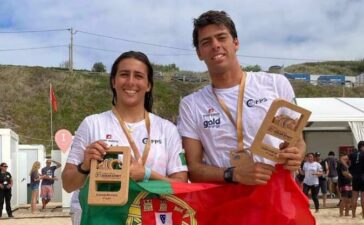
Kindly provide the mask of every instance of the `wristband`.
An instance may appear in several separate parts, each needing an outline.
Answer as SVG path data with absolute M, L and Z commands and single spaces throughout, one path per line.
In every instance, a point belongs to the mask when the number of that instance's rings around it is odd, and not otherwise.
M 150 168 L 145 166 L 145 172 L 143 182 L 148 182 L 151 176 L 151 169 Z
M 90 170 L 83 170 L 81 167 L 83 163 L 83 162 L 79 164 L 78 163 L 77 168 L 78 172 L 82 174 L 87 175 L 90 173 Z

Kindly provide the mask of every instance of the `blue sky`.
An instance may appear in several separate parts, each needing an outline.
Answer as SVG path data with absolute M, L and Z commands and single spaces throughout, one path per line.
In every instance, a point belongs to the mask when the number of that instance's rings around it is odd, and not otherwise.
M 90 69 L 94 62 L 102 62 L 109 68 L 120 53 L 130 50 L 137 50 L 145 52 L 153 62 L 161 64 L 174 63 L 183 70 L 205 71 L 206 67 L 196 56 L 192 43 L 192 20 L 209 9 L 224 10 L 234 19 L 237 28 L 240 43 L 239 58 L 242 65 L 260 64 L 265 69 L 272 65 L 289 65 L 308 61 L 329 60 L 358 60 L 364 58 L 364 0 L 289 0 L 264 1 L 248 0 L 207 1 L 195 0 L 160 0 L 156 1 L 146 0 L 108 0 L 104 1 L 90 0 L 53 0 L 0 0 L 0 64 L 51 66 L 56 66 L 68 59 L 68 50 L 67 46 L 70 42 L 70 33 L 67 29 L 72 27 L 76 32 L 74 36 L 74 67 L 80 69 Z M 3 32 L 22 31 L 57 30 L 61 31 L 22 33 L 5 33 Z M 91 34 L 99 34 L 107 37 L 96 36 Z

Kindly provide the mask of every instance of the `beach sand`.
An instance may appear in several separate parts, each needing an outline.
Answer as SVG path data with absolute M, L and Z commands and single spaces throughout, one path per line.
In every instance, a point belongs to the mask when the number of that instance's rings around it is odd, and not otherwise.
M 339 212 L 338 208 L 330 208 L 326 209 L 320 209 L 319 213 L 314 213 L 314 209 L 312 212 L 316 219 L 318 225 L 364 225 L 364 220 L 361 215 L 361 210 L 359 207 L 356 212 L 358 213 L 356 218 L 352 218 L 351 216 L 347 217 L 339 217 Z M 0 220 L 0 225 L 59 225 L 72 225 L 70 217 L 47 217 L 45 218 L 20 218 L 8 219 L 4 218 Z

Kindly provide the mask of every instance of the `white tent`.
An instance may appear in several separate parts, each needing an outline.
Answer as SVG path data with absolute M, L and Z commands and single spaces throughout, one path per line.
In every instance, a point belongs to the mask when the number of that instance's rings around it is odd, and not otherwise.
M 308 125 L 305 129 L 305 137 L 308 151 L 314 152 L 318 151 L 322 153 L 330 151 L 337 151 L 340 146 L 356 146 L 359 140 L 364 140 L 364 98 L 297 98 L 297 105 L 307 109 L 312 112 Z

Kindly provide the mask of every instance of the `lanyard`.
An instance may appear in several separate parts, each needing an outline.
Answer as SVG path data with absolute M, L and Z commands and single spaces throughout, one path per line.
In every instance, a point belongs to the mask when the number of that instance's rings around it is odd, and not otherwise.
M 122 118 L 117 111 L 115 107 L 113 107 L 112 110 L 119 122 L 121 126 L 123 131 L 125 134 L 134 154 L 135 159 L 137 160 L 141 157 L 137 147 L 133 138 L 130 132 L 125 125 L 125 123 Z M 142 157 L 142 161 L 143 165 L 145 165 L 150 149 L 151 142 L 150 141 L 150 121 L 149 114 L 146 110 L 145 113 L 145 120 L 148 137 L 147 142 L 144 149 Z
M 239 88 L 238 104 L 237 113 L 237 117 L 236 115 L 237 120 L 235 124 L 235 122 L 232 115 L 224 101 L 224 100 L 219 98 L 215 92 L 213 87 L 212 90 L 213 94 L 214 94 L 218 101 L 221 107 L 230 120 L 233 124 L 237 131 L 238 147 L 238 151 L 244 151 L 243 140 L 242 120 L 243 112 L 243 100 L 245 87 L 246 75 L 246 74 L 243 70 L 243 76 L 242 76 Z

